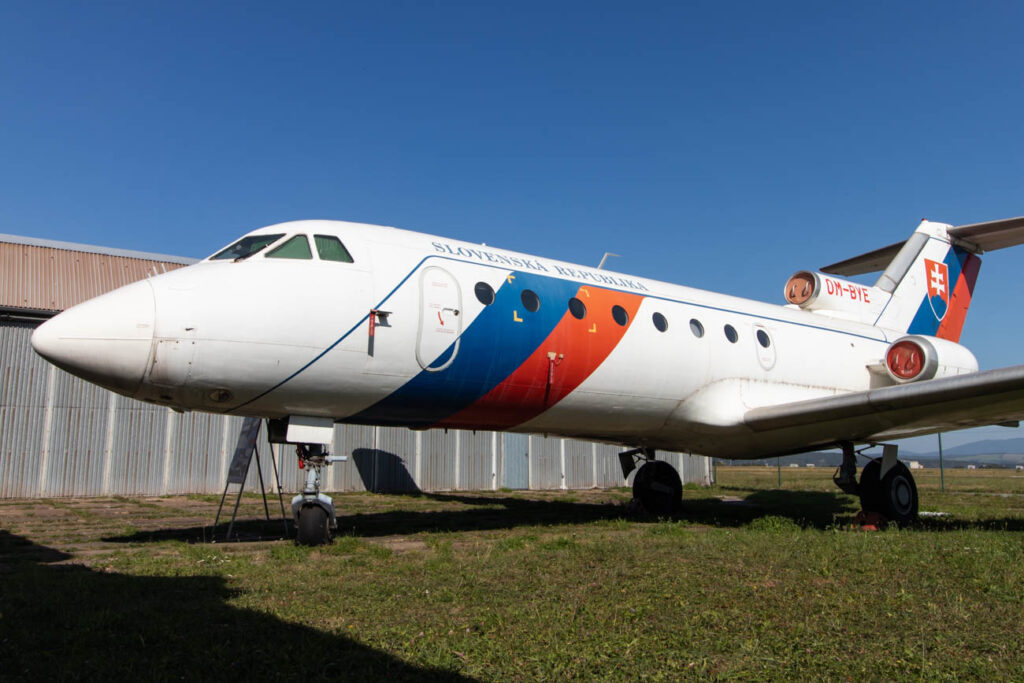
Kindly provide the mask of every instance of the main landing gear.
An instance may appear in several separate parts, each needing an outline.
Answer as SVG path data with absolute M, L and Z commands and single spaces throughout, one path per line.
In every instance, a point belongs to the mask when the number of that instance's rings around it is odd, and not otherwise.
M 332 498 L 320 492 L 322 469 L 336 461 L 346 459 L 330 456 L 322 444 L 297 444 L 296 449 L 300 467 L 307 472 L 303 491 L 292 499 L 291 503 L 297 531 L 296 542 L 301 545 L 322 545 L 330 542 L 332 530 L 338 528 Z
M 638 461 L 643 461 L 634 478 L 633 487 L 634 500 L 640 503 L 646 512 L 656 515 L 671 515 L 681 507 L 682 483 L 676 470 L 668 462 L 655 460 L 655 453 L 653 449 L 639 448 L 618 454 L 625 478 L 635 468 Z
M 906 465 L 897 459 L 898 446 L 890 444 L 883 445 L 883 457 L 870 460 L 862 470 L 859 483 L 855 481 L 856 469 L 856 452 L 852 443 L 843 443 L 843 461 L 833 480 L 843 491 L 860 497 L 862 509 L 866 512 L 873 512 L 899 524 L 905 524 L 916 519 L 918 515 L 918 493 L 913 477 Z

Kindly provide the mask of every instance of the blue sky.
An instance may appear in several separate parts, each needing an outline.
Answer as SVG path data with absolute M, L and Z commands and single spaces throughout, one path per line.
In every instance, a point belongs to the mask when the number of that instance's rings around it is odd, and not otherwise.
M 392 225 L 594 265 L 606 250 L 623 255 L 609 266 L 621 271 L 776 302 L 785 280 L 796 269 L 813 268 L 903 239 L 922 217 L 960 224 L 1024 214 L 1024 64 L 1019 50 L 1024 4 L 1007 2 L 795 3 L 422 2 L 322 3 L 109 2 L 79 3 L 8 1 L 0 10 L 0 232 L 199 257 L 262 225 L 299 218 L 336 218 Z M 1024 362 L 1019 248 L 987 255 L 963 339 L 987 368 Z

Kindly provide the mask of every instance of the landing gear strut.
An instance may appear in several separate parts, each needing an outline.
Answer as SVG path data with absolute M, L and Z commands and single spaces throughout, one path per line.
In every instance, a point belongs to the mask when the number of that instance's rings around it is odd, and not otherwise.
M 635 475 L 633 486 L 634 500 L 638 501 L 648 513 L 659 515 L 669 515 L 675 513 L 681 505 L 682 483 L 676 470 L 668 462 L 655 460 L 654 449 L 641 448 L 618 454 L 625 478 L 634 469 L 638 460 L 644 461 Z
M 330 542 L 332 530 L 338 528 L 332 498 L 320 492 L 322 468 L 344 458 L 331 457 L 322 444 L 297 444 L 296 449 L 300 467 L 306 470 L 306 478 L 303 491 L 292 499 L 291 503 L 297 531 L 296 542 L 301 545 L 322 545 Z
M 859 495 L 859 488 L 856 477 L 857 472 L 856 457 L 856 453 L 854 449 L 854 444 L 850 442 L 845 442 L 842 444 L 843 454 L 843 461 L 833 478 L 834 483 L 843 491 L 851 495 Z
M 852 443 L 843 443 L 843 462 L 833 480 L 844 492 L 859 496 L 863 511 L 877 513 L 889 520 L 902 525 L 915 520 L 918 515 L 918 494 L 914 479 L 906 465 L 897 459 L 898 449 L 897 445 L 887 444 L 883 446 L 883 456 L 872 460 L 866 464 L 861 473 L 859 484 L 854 481 L 856 469 L 856 454 Z

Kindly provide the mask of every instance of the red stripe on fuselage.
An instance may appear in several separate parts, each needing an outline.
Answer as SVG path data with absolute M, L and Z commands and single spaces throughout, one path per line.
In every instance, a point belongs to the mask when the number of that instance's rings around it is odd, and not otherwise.
M 973 254 L 968 254 L 962 266 L 961 274 L 951 295 L 947 312 L 936 333 L 937 337 L 958 343 L 964 324 L 966 315 L 972 299 L 973 292 L 980 268 L 981 262 L 980 258 Z
M 434 426 L 501 429 L 520 424 L 535 417 L 557 403 L 574 390 L 599 367 L 621 340 L 632 323 L 643 296 L 582 285 L 575 296 L 586 305 L 586 314 L 583 319 L 577 319 L 567 311 L 543 343 L 507 378 L 473 404 Z M 628 313 L 627 325 L 620 325 L 613 320 L 612 310 L 617 304 Z

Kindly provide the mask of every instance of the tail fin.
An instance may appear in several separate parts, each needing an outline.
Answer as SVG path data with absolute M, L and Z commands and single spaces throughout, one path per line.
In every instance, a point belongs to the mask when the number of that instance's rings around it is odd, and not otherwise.
M 916 334 L 935 336 L 955 342 L 959 340 L 981 265 L 980 257 L 951 241 L 948 231 L 952 226 L 923 221 L 879 278 L 876 287 L 891 292 L 891 297 L 875 324 L 881 327 Z
M 901 332 L 934 336 L 955 342 L 959 340 L 982 262 L 978 255 L 987 249 L 997 249 L 1024 243 L 1024 217 L 955 227 L 924 220 L 908 240 L 822 269 L 826 273 L 853 275 L 872 272 L 884 266 L 885 270 L 875 285 L 877 289 L 889 293 L 890 297 L 875 322 L 877 326 Z

